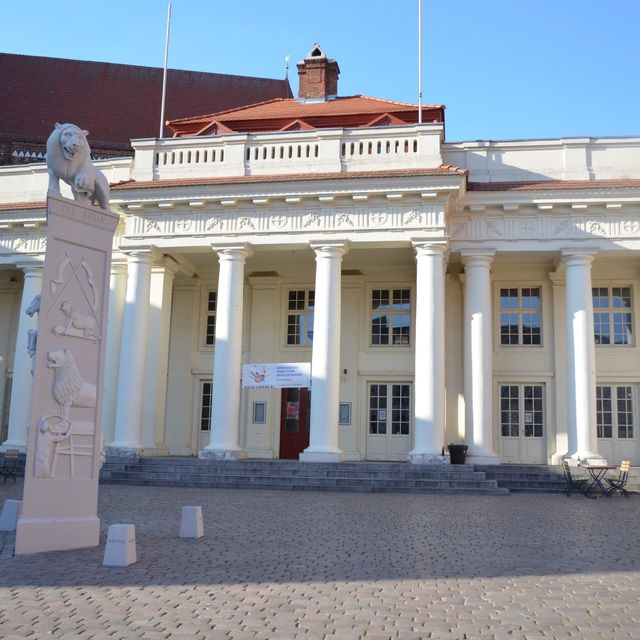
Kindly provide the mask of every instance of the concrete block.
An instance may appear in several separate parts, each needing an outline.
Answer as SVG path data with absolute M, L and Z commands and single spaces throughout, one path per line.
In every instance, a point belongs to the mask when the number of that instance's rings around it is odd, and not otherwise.
M 135 526 L 131 524 L 113 524 L 109 526 L 103 562 L 103 566 L 129 566 L 137 561 L 135 531 Z
M 22 501 L 20 500 L 6 499 L 0 517 L 0 531 L 12 531 L 16 530 L 17 522 L 21 512 L 22 506 Z
M 199 538 L 204 535 L 202 509 L 202 506 L 184 506 L 182 509 L 179 537 L 190 538 Z

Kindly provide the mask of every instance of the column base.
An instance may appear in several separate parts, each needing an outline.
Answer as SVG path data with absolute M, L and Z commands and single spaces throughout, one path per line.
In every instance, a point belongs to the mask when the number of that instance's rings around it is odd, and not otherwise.
M 426 465 L 450 464 L 450 457 L 437 454 L 421 453 L 416 453 L 410 452 L 407 457 L 409 463 L 413 464 Z
M 27 447 L 26 442 L 19 442 L 6 440 L 0 447 L 0 452 L 4 452 L 8 450 L 17 450 L 21 453 L 26 453 Z
M 485 454 L 471 455 L 467 454 L 466 459 L 466 464 L 489 465 L 500 465 L 501 461 L 500 457 L 494 453 Z
M 105 448 L 105 454 L 107 457 L 130 458 L 138 458 L 142 456 L 143 450 L 142 448 L 133 447 L 125 446 L 110 445 Z
M 339 463 L 343 461 L 343 453 L 340 451 L 304 451 L 299 454 L 299 461 L 302 462 L 325 463 Z
M 97 547 L 99 543 L 100 521 L 97 516 L 83 518 L 28 518 L 20 517 L 17 524 L 15 548 L 16 555 L 28 554 L 93 547 Z
M 608 464 L 607 460 L 600 453 L 587 451 L 585 452 L 577 452 L 571 455 L 571 459 L 577 462 L 583 462 L 589 464 Z
M 214 460 L 231 461 L 245 459 L 248 457 L 246 452 L 242 450 L 216 449 L 210 449 L 206 448 L 199 451 L 198 455 L 199 459 L 208 460 Z

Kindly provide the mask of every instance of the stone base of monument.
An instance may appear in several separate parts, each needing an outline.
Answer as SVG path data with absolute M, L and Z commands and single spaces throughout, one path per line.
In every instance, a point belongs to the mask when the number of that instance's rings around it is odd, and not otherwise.
M 182 509 L 179 537 L 186 538 L 201 538 L 204 534 L 202 508 L 201 506 L 184 506 Z
M 9 499 L 5 501 L 0 518 L 0 531 L 13 531 L 15 530 L 22 506 L 22 500 L 17 500 Z
M 103 566 L 129 566 L 137 561 L 135 531 L 135 526 L 131 524 L 114 524 L 109 526 L 106 546 L 103 561 Z
M 100 521 L 98 517 L 56 517 L 48 514 L 43 518 L 28 518 L 24 516 L 24 507 L 16 528 L 16 544 L 15 549 L 16 555 L 39 553 L 54 550 L 67 550 L 81 548 L 94 547 L 98 545 L 99 539 Z

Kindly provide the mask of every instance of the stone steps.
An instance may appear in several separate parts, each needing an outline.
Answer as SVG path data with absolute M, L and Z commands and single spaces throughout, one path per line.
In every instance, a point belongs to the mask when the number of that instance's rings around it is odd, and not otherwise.
M 486 478 L 496 480 L 498 487 L 505 488 L 512 492 L 551 492 L 560 493 L 564 491 L 565 483 L 562 467 L 558 465 L 539 466 L 531 465 L 516 465 L 504 464 L 495 466 L 485 465 L 475 465 L 475 469 L 485 473 Z M 640 468 L 636 467 L 630 470 L 627 488 L 632 491 L 640 492 Z M 613 472 L 608 477 L 617 477 L 617 472 Z M 581 475 L 587 472 L 578 469 L 577 473 Z
M 476 470 L 470 465 L 409 465 L 405 463 L 374 463 L 368 462 L 329 464 L 273 460 L 214 461 L 191 458 L 158 458 L 120 459 L 110 458 L 101 471 L 101 481 L 110 483 L 221 488 L 336 491 L 426 493 L 506 495 L 509 490 L 498 487 L 496 480 L 487 480 L 484 473 Z

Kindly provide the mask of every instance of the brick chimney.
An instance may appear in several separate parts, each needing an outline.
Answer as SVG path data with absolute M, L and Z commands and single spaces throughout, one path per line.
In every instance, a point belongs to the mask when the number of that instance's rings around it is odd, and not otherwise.
M 337 83 L 340 70 L 336 61 L 327 58 L 317 42 L 305 59 L 297 64 L 299 79 L 298 99 L 302 100 L 325 101 L 333 99 L 337 96 Z

